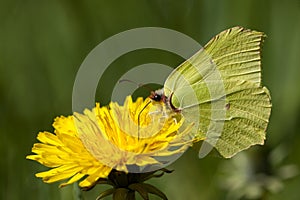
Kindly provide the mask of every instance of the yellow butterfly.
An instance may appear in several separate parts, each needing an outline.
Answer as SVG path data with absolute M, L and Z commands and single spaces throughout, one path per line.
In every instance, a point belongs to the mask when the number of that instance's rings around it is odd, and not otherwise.
M 163 101 L 172 112 L 179 112 L 185 117 L 185 124 L 194 124 L 193 131 L 195 137 L 206 138 L 199 152 L 200 157 L 206 156 L 213 147 L 224 157 L 228 158 L 245 149 L 255 144 L 263 144 L 265 139 L 267 127 L 271 111 L 271 98 L 268 89 L 262 86 L 261 79 L 261 46 L 265 36 L 264 33 L 247 29 L 240 27 L 234 27 L 220 33 L 214 37 L 199 51 L 189 59 L 184 62 L 171 73 L 165 81 L 163 89 L 153 92 L 150 97 L 155 101 Z

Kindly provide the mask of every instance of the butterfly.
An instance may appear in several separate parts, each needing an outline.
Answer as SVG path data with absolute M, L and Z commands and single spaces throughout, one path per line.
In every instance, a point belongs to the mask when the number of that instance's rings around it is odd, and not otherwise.
M 199 152 L 199 157 L 205 157 L 214 147 L 224 158 L 229 158 L 239 152 L 256 144 L 263 144 L 266 137 L 266 132 L 272 107 L 270 94 L 267 88 L 262 86 L 261 77 L 261 47 L 265 37 L 264 33 L 239 27 L 233 27 L 222 32 L 214 37 L 201 49 L 197 53 L 174 69 L 167 78 L 162 89 L 152 92 L 150 97 L 153 101 L 162 102 L 166 105 L 171 112 L 181 113 L 185 119 L 186 126 L 192 123 L 194 124 L 192 131 L 194 136 L 200 138 L 205 138 Z

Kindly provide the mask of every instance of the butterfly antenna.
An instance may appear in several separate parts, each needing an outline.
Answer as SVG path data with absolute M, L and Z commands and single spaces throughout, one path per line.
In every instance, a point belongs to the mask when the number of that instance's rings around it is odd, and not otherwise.
M 139 83 L 136 82 L 128 79 L 122 79 L 117 82 L 121 83 L 126 82 L 132 83 L 136 85 L 137 85 L 138 89 L 140 87 L 142 87 L 150 91 L 151 92 L 153 92 L 153 89 L 149 87 L 146 86 L 146 85 Z M 138 141 L 140 138 L 140 116 L 141 114 L 144 110 L 151 102 L 150 100 L 142 109 L 138 115 Z
M 138 116 L 138 141 L 140 138 L 140 116 L 141 114 L 144 110 L 151 102 L 150 100 L 142 109 L 139 113 Z
M 136 88 L 141 87 L 143 86 L 143 84 L 135 82 L 135 81 L 127 79 L 122 79 L 117 82 L 119 83 L 127 82 L 132 83 L 134 84 L 138 87 Z

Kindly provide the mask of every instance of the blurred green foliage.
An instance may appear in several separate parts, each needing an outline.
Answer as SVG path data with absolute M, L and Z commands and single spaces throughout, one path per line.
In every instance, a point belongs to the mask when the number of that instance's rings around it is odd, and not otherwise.
M 285 180 L 278 178 L 281 187 L 271 185 L 274 190 L 265 189 L 256 177 L 261 174 L 270 177 L 278 177 L 279 166 L 293 165 L 295 172 L 300 163 L 300 136 L 298 128 L 300 117 L 300 1 L 261 0 L 185 0 L 181 1 L 161 0 L 98 1 L 42 0 L 13 0 L 9 1 L 0 0 L 0 147 L 1 154 L 0 167 L 0 199 L 45 199 L 73 199 L 73 186 L 57 189 L 58 184 L 44 184 L 41 180 L 34 177 L 34 172 L 47 169 L 36 163 L 24 159 L 29 154 L 38 132 L 42 130 L 52 131 L 51 123 L 55 116 L 71 114 L 72 89 L 77 70 L 85 57 L 97 44 L 109 37 L 122 31 L 138 27 L 153 26 L 170 28 L 181 32 L 204 44 L 213 36 L 224 29 L 237 25 L 266 32 L 267 37 L 263 50 L 263 83 L 271 90 L 273 106 L 272 115 L 265 146 L 252 148 L 235 160 L 224 160 L 214 157 L 209 157 L 199 160 L 196 153 L 191 150 L 170 167 L 176 171 L 171 174 L 151 182 L 166 193 L 169 199 L 186 199 L 197 200 L 233 198 L 231 178 L 241 170 L 240 174 L 251 172 L 248 177 L 259 185 L 249 189 L 242 187 L 238 189 L 242 195 L 241 199 L 287 199 L 294 200 L 299 199 L 300 176 Z M 110 90 L 124 67 L 130 68 L 142 63 L 153 62 L 164 63 L 175 67 L 180 61 L 162 52 L 132 52 L 121 61 L 115 63 L 101 80 L 97 94 L 97 100 L 105 104 L 109 101 Z M 84 199 L 93 199 L 106 188 L 97 187 L 93 191 L 82 193 Z M 249 190 L 251 195 L 243 196 Z M 271 157 L 279 162 L 273 163 Z M 240 163 L 236 169 L 236 162 Z M 228 173 L 228 168 L 233 170 Z

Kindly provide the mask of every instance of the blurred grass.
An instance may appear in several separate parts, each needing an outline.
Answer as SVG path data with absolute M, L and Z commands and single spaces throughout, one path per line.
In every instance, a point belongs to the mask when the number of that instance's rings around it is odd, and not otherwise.
M 42 130 L 52 130 L 51 125 L 54 116 L 71 114 L 71 100 L 72 88 L 76 73 L 85 56 L 98 44 L 105 39 L 119 32 L 138 27 L 155 26 L 174 29 L 188 35 L 203 44 L 220 31 L 233 26 L 238 25 L 253 29 L 264 31 L 268 35 L 263 50 L 263 80 L 272 93 L 273 108 L 266 146 L 253 148 L 259 153 L 264 148 L 272 149 L 281 144 L 287 147 L 288 157 L 282 162 L 300 165 L 300 137 L 299 131 L 300 109 L 300 78 L 300 0 L 281 1 L 237 0 L 220 1 L 214 0 L 192 0 L 176 1 L 167 0 L 95 1 L 81 1 L 55 0 L 51 1 L 17 0 L 8 1 L 0 0 L 0 7 L 0 148 L 1 152 L 0 169 L 0 199 L 65 199 L 72 199 L 73 186 L 57 189 L 58 184 L 49 185 L 34 177 L 34 173 L 46 169 L 36 163 L 24 159 L 29 154 L 37 133 Z M 192 150 L 170 167 L 176 171 L 158 180 L 152 180 L 172 199 L 225 199 L 225 191 L 220 189 L 215 178 L 222 163 L 231 161 L 210 157 L 200 160 Z M 116 62 L 106 76 L 99 85 L 97 99 L 103 103 L 108 103 L 108 95 L 118 73 L 123 66 L 133 67 L 137 64 L 153 60 L 175 66 L 180 62 L 171 56 L 160 57 L 155 53 L 138 53 Z M 300 176 L 286 181 L 283 190 L 276 194 L 269 194 L 267 199 L 299 199 Z M 84 194 L 86 199 L 95 198 L 102 188 Z

